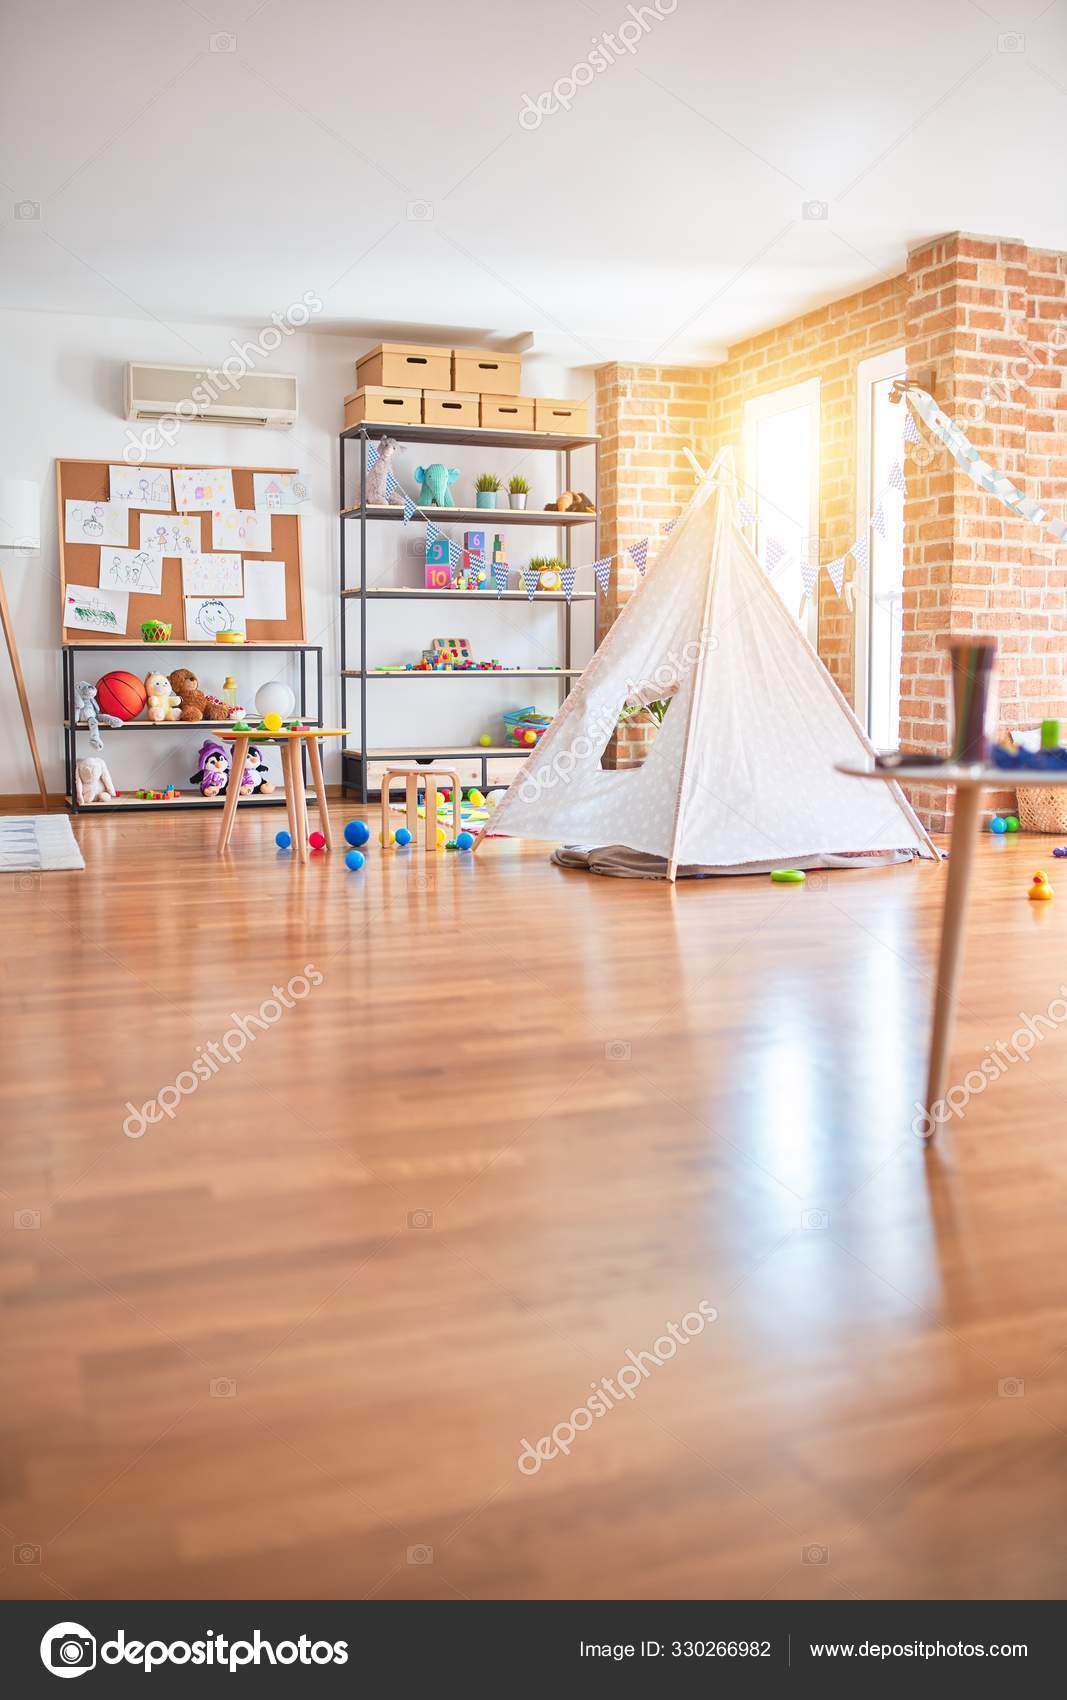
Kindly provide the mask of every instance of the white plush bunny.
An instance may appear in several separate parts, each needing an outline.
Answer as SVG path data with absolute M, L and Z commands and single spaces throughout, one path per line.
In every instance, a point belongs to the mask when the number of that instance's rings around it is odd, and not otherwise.
M 76 764 L 75 775 L 75 788 L 78 805 L 90 804 L 107 797 L 116 797 L 117 793 L 106 764 L 102 758 L 97 757 L 81 758 Z

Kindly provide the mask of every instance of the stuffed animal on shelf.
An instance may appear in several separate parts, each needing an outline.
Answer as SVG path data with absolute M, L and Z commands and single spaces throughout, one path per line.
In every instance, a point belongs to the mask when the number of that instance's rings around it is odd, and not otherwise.
M 404 496 L 394 482 L 393 494 L 389 493 L 391 465 L 400 445 L 393 439 L 383 436 L 378 445 L 378 457 L 374 465 L 367 474 L 365 489 L 365 504 L 370 505 L 386 505 L 403 506 Z
M 269 771 L 267 765 L 263 759 L 263 753 L 260 747 L 250 745 L 247 752 L 245 767 L 246 775 L 250 770 L 254 776 L 254 794 L 261 793 L 265 795 L 273 793 L 275 787 L 265 776 Z
M 169 683 L 180 704 L 180 713 L 175 717 L 185 722 L 196 722 L 205 718 L 206 695 L 199 689 L 198 677 L 188 668 L 180 668 L 171 673 Z
M 545 511 L 552 511 L 582 513 L 591 514 L 595 512 L 595 506 L 589 497 L 584 492 L 564 490 L 555 501 L 546 504 Z
M 166 675 L 156 672 L 150 672 L 145 677 L 144 683 L 147 696 L 147 719 L 159 723 L 181 720 L 180 699 L 172 690 L 170 681 Z
M 459 477 L 459 469 L 449 469 L 440 463 L 434 463 L 428 466 L 415 468 L 414 476 L 420 483 L 420 490 L 418 500 L 420 506 L 456 507 L 450 487 Z
M 96 686 L 87 681 L 76 682 L 75 689 L 76 720 L 88 725 L 90 736 L 90 746 L 98 751 L 104 747 L 99 731 L 100 723 L 109 728 L 119 728 L 124 723 L 117 717 L 101 710 L 98 703 Z
M 190 782 L 199 785 L 202 796 L 213 798 L 220 796 L 225 792 L 230 776 L 230 753 L 226 746 L 214 740 L 207 739 L 202 743 L 198 756 L 198 771 L 191 776 Z
M 94 803 L 108 797 L 116 797 L 117 793 L 105 762 L 100 757 L 89 757 L 78 760 L 75 770 L 75 793 L 77 802 L 80 806 Z

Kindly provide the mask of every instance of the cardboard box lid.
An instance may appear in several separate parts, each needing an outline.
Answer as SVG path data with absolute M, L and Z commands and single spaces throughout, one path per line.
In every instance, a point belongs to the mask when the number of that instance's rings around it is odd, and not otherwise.
M 452 355 L 457 358 L 461 357 L 504 365 L 508 364 L 521 365 L 521 354 L 513 352 L 482 348 L 473 348 L 457 347 L 452 349 Z
M 386 394 L 406 398 L 416 399 L 421 401 L 423 393 L 421 389 L 414 389 L 385 385 L 362 386 L 344 397 L 345 405 L 361 396 Z M 435 392 L 439 394 L 448 392 Z
M 356 360 L 357 369 L 373 359 L 386 355 L 414 356 L 420 359 L 436 356 L 451 357 L 453 350 L 449 347 L 433 345 L 405 344 L 396 342 L 383 342 Z

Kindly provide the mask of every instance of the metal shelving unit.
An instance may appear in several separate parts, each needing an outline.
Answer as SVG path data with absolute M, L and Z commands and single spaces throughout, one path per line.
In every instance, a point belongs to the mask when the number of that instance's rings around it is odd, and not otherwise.
M 572 455 L 577 449 L 594 448 L 593 499 L 598 511 L 592 514 L 459 507 L 426 510 L 442 523 L 492 524 L 500 529 L 514 525 L 554 526 L 557 531 L 563 559 L 570 565 L 574 528 L 593 525 L 595 558 L 599 551 L 599 437 L 528 432 L 500 432 L 471 428 L 464 430 L 422 425 L 366 422 L 343 431 L 339 436 L 340 504 L 340 664 L 342 724 L 348 723 L 348 691 L 353 680 L 359 684 L 360 728 L 358 749 L 345 742 L 342 748 L 342 796 L 354 789 L 364 803 L 369 800 L 368 763 L 386 759 L 429 763 L 436 759 L 481 758 L 482 784 L 486 785 L 488 759 L 524 759 L 529 752 L 515 746 L 369 749 L 367 738 L 367 685 L 397 679 L 549 678 L 559 681 L 561 703 L 582 670 L 571 666 L 572 608 L 575 603 L 595 602 L 596 591 L 576 592 L 569 601 L 561 592 L 535 592 L 532 601 L 557 603 L 563 611 L 563 664 L 560 668 L 464 672 L 376 672 L 367 668 L 367 608 L 379 600 L 466 601 L 482 603 L 494 601 L 527 602 L 525 590 L 472 592 L 395 587 L 368 587 L 365 582 L 367 528 L 369 521 L 401 521 L 403 508 L 361 503 L 366 484 L 368 444 L 386 436 L 402 443 L 455 447 L 520 448 L 563 455 L 563 488 L 572 488 Z M 346 446 L 351 442 L 359 443 L 359 505 L 346 507 Z M 347 666 L 347 604 L 354 601 L 359 605 L 360 667 Z M 348 583 L 347 523 L 359 525 L 359 577 L 355 586 Z
M 119 650 L 157 653 L 211 650 L 229 660 L 236 653 L 294 653 L 299 659 L 299 716 L 310 725 L 323 725 L 323 646 L 300 642 L 281 643 L 251 642 L 231 647 L 209 642 L 172 640 L 166 643 L 148 643 L 127 638 L 99 642 L 62 643 L 64 749 L 66 801 L 73 813 L 95 813 L 134 809 L 148 811 L 188 807 L 221 808 L 225 797 L 209 799 L 196 794 L 185 794 L 171 800 L 140 799 L 130 795 L 82 806 L 78 804 L 74 784 L 78 736 L 88 736 L 89 727 L 74 718 L 76 657 L 85 654 L 112 654 Z M 135 719 L 112 729 L 101 723 L 100 732 L 103 738 L 139 733 L 163 736 L 175 732 L 194 732 L 206 737 L 212 725 L 225 724 L 211 721 L 157 723 Z M 308 714 L 308 656 L 315 658 L 315 716 Z M 257 795 L 243 800 L 263 805 L 285 804 L 284 793 L 279 790 L 268 796 Z

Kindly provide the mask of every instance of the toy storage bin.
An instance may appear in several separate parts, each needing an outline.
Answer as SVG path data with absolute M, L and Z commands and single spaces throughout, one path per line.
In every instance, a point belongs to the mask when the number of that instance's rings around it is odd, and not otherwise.
M 482 395 L 480 399 L 480 422 L 482 427 L 502 431 L 534 431 L 534 398 L 515 395 Z
M 452 349 L 430 346 L 383 342 L 356 363 L 357 385 L 361 388 L 372 386 L 445 390 L 451 388 Z
M 1067 834 L 1067 795 L 1064 788 L 1033 786 L 1019 786 L 1017 793 L 1018 819 L 1022 830 L 1036 833 Z
M 586 435 L 587 431 L 587 408 L 585 403 L 569 400 L 536 397 L 534 401 L 535 427 L 538 432 Z
M 518 392 L 521 376 L 521 360 L 519 355 L 498 352 L 493 350 L 456 348 L 452 352 L 452 388 L 462 391 L 475 391 L 479 393 L 512 396 Z
M 479 396 L 474 392 L 462 393 L 453 391 L 427 392 L 423 396 L 423 424 L 439 426 L 454 426 L 465 429 L 479 426 Z
M 345 429 L 363 422 L 374 423 L 421 423 L 423 402 L 421 390 L 397 389 L 375 386 L 366 386 L 345 397 L 344 406 Z

